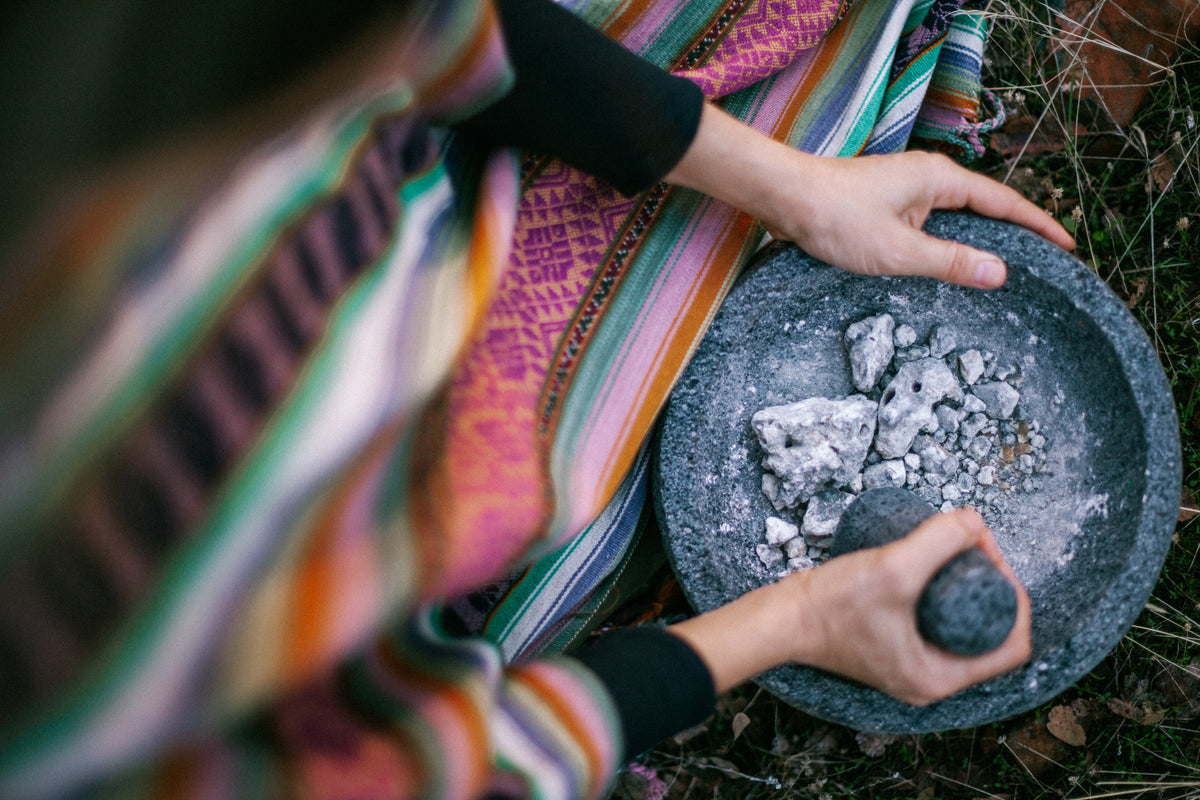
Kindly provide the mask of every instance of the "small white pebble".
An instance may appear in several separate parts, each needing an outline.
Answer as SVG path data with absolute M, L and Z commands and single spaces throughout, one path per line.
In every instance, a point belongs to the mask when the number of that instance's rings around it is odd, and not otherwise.
M 781 545 L 799 536 L 799 527 L 780 518 L 773 516 L 766 518 L 766 542 L 774 546 Z

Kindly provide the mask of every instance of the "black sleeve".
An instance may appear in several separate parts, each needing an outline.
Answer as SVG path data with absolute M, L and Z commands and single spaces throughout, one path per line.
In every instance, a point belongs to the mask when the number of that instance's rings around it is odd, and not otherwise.
M 618 630 L 601 637 L 575 656 L 597 675 L 607 688 L 618 710 L 625 741 L 624 761 L 631 760 L 666 737 L 702 722 L 712 713 L 716 698 L 713 681 L 707 667 L 691 647 L 680 638 L 655 625 Z
M 672 75 L 628 51 L 550 0 L 498 0 L 497 5 L 517 83 L 505 97 L 455 128 L 486 146 L 513 146 L 554 155 L 584 171 L 606 180 L 624 194 L 636 194 L 664 176 L 680 160 L 696 133 L 704 100 L 701 90 L 690 81 Z

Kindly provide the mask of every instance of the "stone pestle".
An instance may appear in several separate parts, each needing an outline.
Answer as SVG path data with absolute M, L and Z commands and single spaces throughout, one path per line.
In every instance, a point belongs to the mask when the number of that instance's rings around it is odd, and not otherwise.
M 977 655 L 993 650 L 1005 640 L 1016 620 L 1016 593 L 1012 585 L 978 547 L 963 552 L 951 560 L 936 573 L 920 597 L 917 614 L 919 631 L 928 641 L 950 652 L 965 655 Z M 888 487 L 865 491 L 845 511 L 833 536 L 830 554 L 837 556 L 864 548 L 882 545 L 904 536 L 937 511 L 933 507 L 905 489 Z

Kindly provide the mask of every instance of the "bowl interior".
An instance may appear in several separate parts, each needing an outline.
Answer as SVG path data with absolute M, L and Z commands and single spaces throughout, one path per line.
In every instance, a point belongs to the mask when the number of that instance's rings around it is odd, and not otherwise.
M 766 517 L 776 513 L 761 490 L 762 454 L 749 422 L 757 409 L 816 396 L 840 398 L 854 393 L 843 335 L 850 323 L 884 312 L 913 327 L 923 342 L 935 323 L 952 328 L 960 348 L 986 350 L 1018 368 L 1018 419 L 1037 423 L 1048 441 L 1045 464 L 1032 491 L 1001 491 L 994 504 L 981 508 L 1002 552 L 1030 593 L 1034 617 L 1034 654 L 1025 667 L 926 708 L 916 709 L 867 688 L 812 669 L 789 665 L 760 677 L 762 685 L 813 715 L 866 730 L 913 732 L 966 727 L 1016 714 L 1056 694 L 1096 665 L 1132 623 L 1157 578 L 1174 523 L 1161 507 L 1179 485 L 1177 429 L 1160 418 L 1172 415 L 1169 390 L 1148 342 L 1120 303 L 1082 264 L 1032 235 L 987 220 L 957 215 L 935 219 L 939 234 L 987 245 L 1010 263 L 1006 286 L 986 293 L 919 278 L 870 278 L 835 270 L 790 247 L 770 252 L 747 271 L 725 302 L 670 401 L 658 434 L 654 488 L 666 548 L 685 591 L 699 611 L 716 607 L 777 578 L 756 557 Z M 1161 463 L 1173 444 L 1174 437 L 1175 465 Z

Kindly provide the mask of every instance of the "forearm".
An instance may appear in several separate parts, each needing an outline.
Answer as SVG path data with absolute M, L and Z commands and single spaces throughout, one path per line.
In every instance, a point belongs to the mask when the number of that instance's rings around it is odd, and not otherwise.
M 1068 250 L 1074 246 L 1071 236 L 1048 215 L 1007 186 L 966 169 L 939 154 L 911 151 L 883 156 L 840 158 L 814 156 L 773 140 L 711 105 L 705 107 L 693 143 L 665 180 L 706 193 L 758 218 L 775 237 L 793 241 L 810 254 L 838 267 L 862 274 L 924 275 L 976 288 L 994 288 L 1004 283 L 1006 272 L 1003 263 L 992 254 L 929 237 L 920 229 L 932 209 L 965 209 L 1022 225 Z
M 789 661 L 811 661 L 820 647 L 820 631 L 805 622 L 805 613 L 813 613 L 804 596 L 802 576 L 795 580 L 784 580 L 765 586 L 723 606 L 671 626 L 667 630 L 687 642 L 708 667 L 716 692 L 722 693 L 769 669 Z
M 761 133 L 712 104 L 705 104 L 695 136 L 689 149 L 664 179 L 669 183 L 693 189 L 721 200 L 763 221 L 771 228 L 774 220 L 786 215 L 802 218 L 812 217 L 808 197 L 819 181 L 824 159 L 792 148 Z

